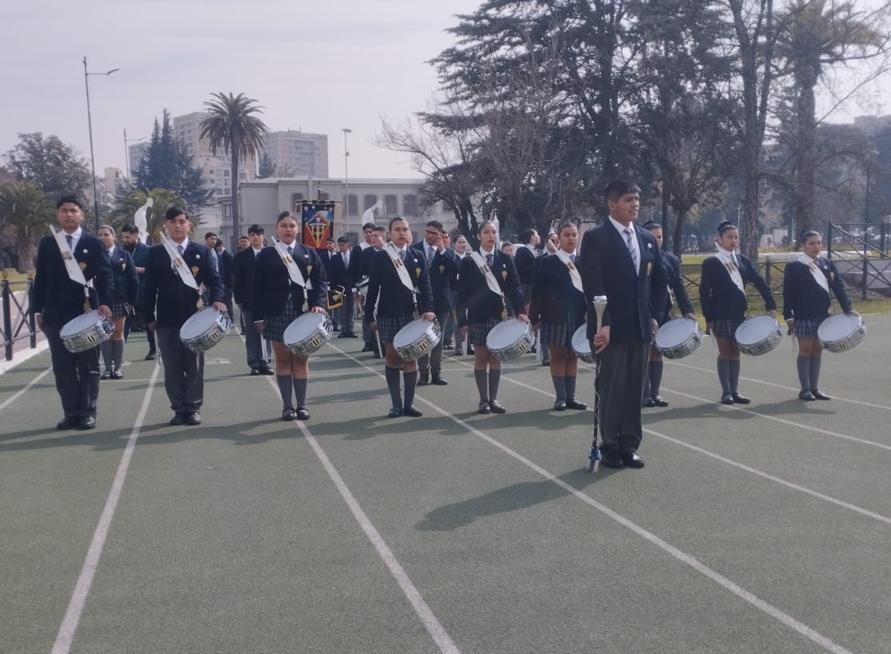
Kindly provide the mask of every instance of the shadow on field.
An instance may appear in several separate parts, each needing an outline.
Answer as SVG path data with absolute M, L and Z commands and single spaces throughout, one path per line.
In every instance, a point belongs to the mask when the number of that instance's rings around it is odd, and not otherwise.
M 568 496 L 570 493 L 550 480 L 543 479 L 535 482 L 522 482 L 470 499 L 440 507 L 428 513 L 424 520 L 416 524 L 415 528 L 420 531 L 450 531 L 470 524 L 479 518 L 525 509 L 539 504 Z M 559 475 L 559 479 L 580 491 L 596 482 L 614 474 L 619 471 L 601 468 L 597 474 L 590 474 L 582 468 Z
M 662 421 L 679 420 L 690 420 L 715 418 L 725 420 L 745 421 L 759 418 L 752 413 L 758 413 L 771 417 L 809 415 L 813 416 L 836 415 L 837 411 L 830 409 L 824 409 L 824 404 L 809 403 L 796 399 L 790 399 L 767 404 L 763 403 L 754 403 L 737 407 L 744 410 L 735 410 L 716 403 L 700 404 L 690 407 L 676 408 L 670 407 L 660 410 L 646 410 L 643 414 L 643 421 L 646 426 L 653 426 Z
M 339 436 L 348 441 L 360 441 L 388 435 L 417 434 L 421 437 L 425 434 L 450 435 L 466 434 L 467 430 L 450 419 L 434 414 L 425 413 L 422 418 L 389 418 L 384 415 L 372 416 L 361 416 L 352 420 L 337 422 L 330 422 L 308 425 L 315 436 Z M 385 407 L 383 402 L 380 407 Z

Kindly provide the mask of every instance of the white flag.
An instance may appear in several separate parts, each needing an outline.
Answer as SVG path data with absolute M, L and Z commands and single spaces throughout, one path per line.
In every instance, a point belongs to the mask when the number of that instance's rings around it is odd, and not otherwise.
M 379 208 L 379 204 L 377 202 L 364 212 L 362 216 L 362 224 L 371 223 L 375 223 L 374 211 Z
M 134 215 L 134 225 L 139 229 L 139 241 L 144 243 L 147 233 L 147 219 L 146 215 L 148 209 L 153 207 L 153 198 L 148 197 L 145 203 L 137 209 Z

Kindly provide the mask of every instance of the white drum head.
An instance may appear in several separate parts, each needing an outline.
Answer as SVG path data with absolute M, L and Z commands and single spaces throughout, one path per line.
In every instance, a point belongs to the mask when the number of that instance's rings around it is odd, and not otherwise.
M 574 351 L 579 354 L 591 354 L 591 344 L 587 337 L 587 324 L 583 324 L 577 328 L 573 334 L 571 342 Z
M 488 349 L 493 349 L 497 350 L 509 347 L 515 344 L 523 338 L 529 328 L 527 323 L 515 318 L 503 321 L 499 323 L 488 332 L 486 340 L 486 345 Z
M 283 334 L 283 339 L 284 343 L 299 343 L 316 333 L 321 325 L 328 319 L 325 314 L 312 312 L 308 312 L 299 316 L 287 326 Z
M 180 337 L 184 340 L 190 340 L 198 337 L 202 335 L 215 323 L 219 320 L 220 313 L 212 308 L 208 308 L 190 316 L 182 326 L 180 330 Z
M 77 316 L 65 324 L 60 330 L 60 338 L 70 337 L 81 333 L 95 325 L 97 321 L 98 312 L 91 311 L 90 312 Z
M 828 318 L 822 322 L 818 328 L 818 337 L 821 341 L 828 342 L 837 341 L 848 337 L 858 329 L 862 322 L 861 318 L 858 316 L 843 314 L 838 314 Z
M 738 327 L 735 334 L 736 341 L 740 344 L 745 346 L 749 346 L 761 343 L 770 337 L 771 333 L 776 332 L 778 328 L 778 324 L 775 318 L 768 315 L 762 315 L 747 320 Z
M 696 333 L 698 329 L 698 325 L 696 321 L 686 318 L 679 318 L 669 321 L 660 327 L 655 337 L 655 344 L 658 349 L 669 349 L 680 345 Z
M 432 328 L 434 322 L 422 319 L 417 319 L 407 324 L 401 328 L 394 338 L 393 343 L 394 348 L 404 348 L 414 344 L 420 340 L 428 330 Z

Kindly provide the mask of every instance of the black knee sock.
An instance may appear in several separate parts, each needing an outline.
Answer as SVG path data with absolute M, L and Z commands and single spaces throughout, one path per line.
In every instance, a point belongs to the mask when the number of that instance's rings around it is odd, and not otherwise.
M 306 408 L 306 402 L 308 379 L 293 378 L 294 392 L 295 392 L 297 408 Z
M 121 369 L 123 361 L 124 340 L 111 340 L 112 348 L 112 358 L 115 371 L 116 370 Z
M 575 395 L 576 391 L 576 376 L 567 375 L 565 378 L 566 398 L 568 401 L 572 401 L 576 399 Z
M 809 385 L 809 389 L 816 392 L 819 388 L 818 384 L 822 360 L 822 356 L 814 356 L 810 358 Z
M 100 349 L 102 356 L 104 366 L 106 370 L 112 370 L 113 363 L 112 344 L 109 339 L 101 344 Z
M 390 396 L 393 408 L 402 409 L 402 400 L 400 388 L 400 378 L 401 370 L 397 368 L 392 368 L 387 366 L 385 369 L 385 375 Z
M 293 403 L 292 399 L 293 391 L 293 377 L 289 374 L 287 375 L 275 375 L 280 392 L 284 409 L 293 409 Z
M 496 369 L 490 369 L 488 373 L 488 393 L 490 402 L 494 402 L 497 398 L 498 391 L 501 373 L 501 368 Z
M 738 389 L 738 383 L 740 375 L 740 359 L 731 359 L 729 362 L 729 368 L 731 392 L 736 395 Z
M 797 358 L 797 369 L 801 390 L 804 391 L 811 388 L 810 381 L 811 364 L 812 358 L 805 356 L 799 354 Z
M 555 391 L 557 402 L 565 402 L 567 399 L 567 377 L 552 375 L 552 380 Z
M 726 359 L 720 358 L 717 361 L 717 371 L 722 390 L 722 396 L 731 394 L 732 390 L 730 379 L 730 361 Z
M 480 398 L 480 402 L 488 402 L 489 398 L 487 380 L 487 370 L 474 369 L 474 376 Z
M 660 360 L 658 361 L 650 361 L 648 365 L 648 376 L 650 392 L 650 397 L 655 398 L 659 395 L 659 391 L 663 374 L 664 366 L 664 362 Z
M 417 370 L 410 372 L 403 372 L 402 376 L 404 384 L 404 407 L 408 408 L 413 406 L 414 397 L 418 378 L 418 371 Z

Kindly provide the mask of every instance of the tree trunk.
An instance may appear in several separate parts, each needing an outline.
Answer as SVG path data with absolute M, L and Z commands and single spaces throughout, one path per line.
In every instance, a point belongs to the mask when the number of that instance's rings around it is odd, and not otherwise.
M 239 187 L 238 180 L 239 168 L 238 153 L 240 149 L 237 143 L 233 142 L 230 152 L 231 159 L 230 166 L 230 177 L 232 205 L 232 233 L 230 241 L 227 245 L 231 250 L 235 251 L 237 242 L 240 235 L 239 210 Z
M 16 236 L 16 247 L 18 258 L 18 272 L 25 273 L 33 273 L 35 266 L 35 252 L 34 241 L 30 234 Z
M 817 82 L 819 63 L 816 68 L 803 62 L 799 62 L 799 68 L 796 75 L 796 138 L 797 162 L 795 174 L 794 205 L 795 233 L 790 236 L 797 243 L 797 235 L 812 226 L 814 219 L 815 165 L 815 134 L 816 128 L 814 88 Z
M 683 243 L 684 242 L 683 233 L 689 208 L 685 208 L 681 209 L 677 209 L 676 214 L 675 228 L 672 240 L 672 252 L 679 257 L 682 255 Z M 664 229 L 662 233 L 666 233 Z

